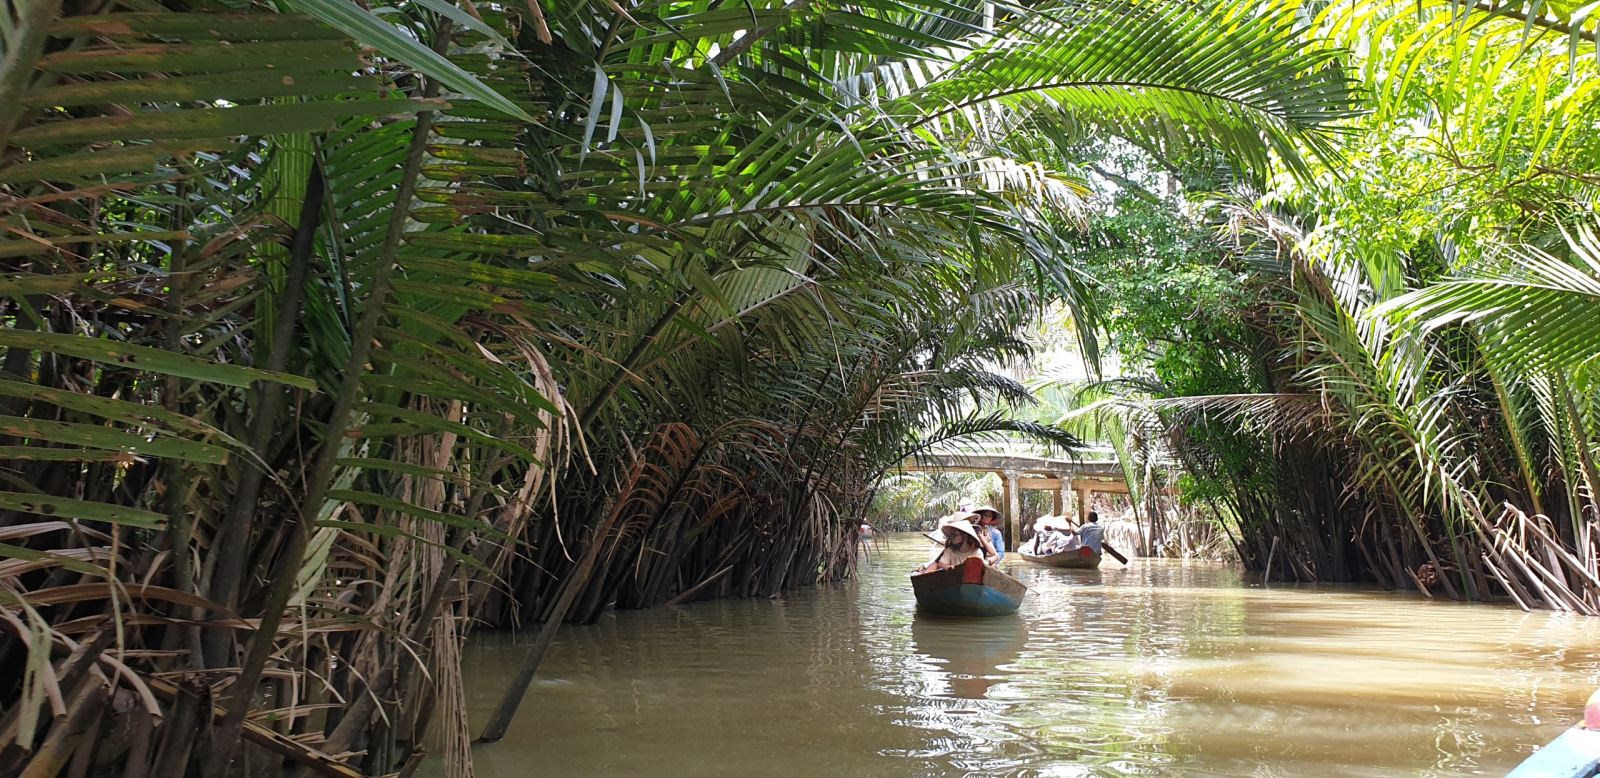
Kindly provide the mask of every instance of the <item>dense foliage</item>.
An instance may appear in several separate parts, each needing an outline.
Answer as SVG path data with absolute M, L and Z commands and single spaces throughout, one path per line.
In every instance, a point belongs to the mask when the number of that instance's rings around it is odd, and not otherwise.
M 1600 539 L 1596 535 L 1594 368 L 1597 272 L 1596 209 L 1600 167 L 1594 35 L 1554 18 L 1464 13 L 1452 4 L 1360 3 L 1332 6 L 1318 18 L 1327 40 L 1356 47 L 1374 111 L 1353 125 L 1343 158 L 1311 179 L 1239 180 L 1190 191 L 1195 224 L 1209 223 L 1225 256 L 1210 272 L 1168 263 L 1146 285 L 1124 288 L 1118 299 L 1137 301 L 1113 324 L 1158 339 L 1171 318 L 1183 332 L 1144 364 L 1152 379 L 1137 393 L 1148 402 L 1111 402 L 1104 408 L 1164 433 L 1187 470 L 1190 497 L 1216 501 L 1238 526 L 1241 556 L 1270 575 L 1306 580 L 1365 580 L 1459 597 L 1600 614 Z M 1207 301 L 1205 315 L 1173 318 L 1142 290 L 1172 284 L 1175 299 Z M 1235 275 L 1239 286 L 1220 294 L 1211 272 Z M 1238 371 L 1217 369 L 1243 358 Z
M 1021 6 L 973 2 L 399 2 L 393 3 L 8 0 L 0 4 L 0 262 L 5 263 L 0 518 L 0 772 L 120 769 L 127 775 L 216 775 L 292 764 L 330 775 L 383 774 L 411 761 L 435 718 L 457 774 L 471 772 L 457 651 L 470 624 L 545 623 L 487 736 L 502 732 L 561 621 L 700 596 L 758 594 L 846 574 L 864 500 L 883 473 L 922 445 L 988 431 L 1021 431 L 1071 446 L 1069 433 L 969 410 L 1025 393 L 984 368 L 1022 353 L 1019 329 L 1046 297 L 1088 312 L 1093 298 L 1064 246 L 1084 218 L 1069 155 L 1090 128 L 1179 154 L 1210 147 L 1243 169 L 1311 171 L 1354 106 L 1338 48 L 1307 47 L 1306 20 L 1291 7 L 1069 0 Z

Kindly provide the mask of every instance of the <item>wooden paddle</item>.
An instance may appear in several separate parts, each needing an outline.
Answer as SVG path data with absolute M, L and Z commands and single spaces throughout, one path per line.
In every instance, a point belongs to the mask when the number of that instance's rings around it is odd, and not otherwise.
M 1129 564 L 1129 559 L 1116 550 L 1108 543 L 1102 539 L 1102 547 L 1103 551 L 1112 556 L 1121 563 L 1125 565 Z

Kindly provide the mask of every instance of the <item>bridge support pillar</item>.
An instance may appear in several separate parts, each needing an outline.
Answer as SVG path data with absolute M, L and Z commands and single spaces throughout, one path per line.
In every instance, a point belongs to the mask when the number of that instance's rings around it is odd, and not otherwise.
M 1064 480 L 1063 484 L 1056 489 L 1052 494 L 1052 515 L 1060 516 L 1064 514 L 1066 503 L 1066 490 L 1069 488 Z
M 1021 503 L 1020 472 L 1008 470 L 1002 473 L 1004 485 L 1004 495 L 1006 503 L 1006 519 L 1007 547 L 1014 550 L 1021 541 Z
M 1074 507 L 1070 497 L 1072 486 L 1076 473 L 1075 469 L 1059 473 L 1057 476 L 1059 480 L 1059 484 L 1053 498 L 1055 516 L 1070 518 Z

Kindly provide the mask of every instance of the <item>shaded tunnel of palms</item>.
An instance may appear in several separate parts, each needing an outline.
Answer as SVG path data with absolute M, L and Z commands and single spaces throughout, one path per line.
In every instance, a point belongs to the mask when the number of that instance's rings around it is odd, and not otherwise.
M 1273 382 L 1203 399 L 1118 395 L 1051 420 L 1028 417 L 1033 389 L 993 369 L 1030 355 L 1023 331 L 1048 304 L 1065 305 L 1091 363 L 1121 319 L 1085 256 L 1107 214 L 1097 205 L 1096 148 L 1137 148 L 1149 169 L 1223 176 L 1234 195 L 1272 183 L 1308 187 L 1349 162 L 1348 136 L 1425 100 L 1404 88 L 1366 89 L 1349 39 L 1366 29 L 1403 34 L 1388 4 L 1325 11 L 1227 2 L 865 3 L 396 3 L 366 8 L 326 0 L 219 7 L 179 2 L 8 0 L 0 5 L 0 257 L 5 326 L 0 332 L 0 652 L 1 770 L 46 774 L 97 761 L 152 775 L 270 769 L 282 763 L 337 776 L 403 769 L 432 730 L 466 761 L 459 645 L 472 628 L 591 623 L 605 611 L 716 597 L 756 597 L 852 575 L 858 522 L 886 473 L 933 443 L 965 439 L 1030 439 L 1066 455 L 1115 426 L 1120 466 L 1172 454 L 1258 569 L 1262 543 L 1283 542 L 1293 575 L 1329 579 L 1318 559 L 1348 552 L 1351 508 L 1334 500 L 1343 482 L 1361 484 L 1383 557 L 1341 568 L 1397 586 L 1426 559 L 1450 595 L 1594 611 L 1591 373 L 1580 305 L 1598 256 L 1582 222 L 1591 56 L 1558 73 L 1566 44 L 1540 23 L 1536 45 L 1495 65 L 1508 83 L 1527 67 L 1560 76 L 1520 86 L 1565 97 L 1524 129 L 1579 125 L 1556 136 L 1491 143 L 1485 117 L 1466 149 L 1509 171 L 1521 142 L 1537 154 L 1537 202 L 1515 249 L 1477 241 L 1453 285 L 1315 242 L 1315 202 L 1231 201 L 1228 264 L 1255 263 L 1264 351 L 1308 356 L 1260 366 Z M 1442 3 L 1412 23 L 1435 33 L 1413 56 L 1431 69 L 1461 54 L 1449 41 L 1511 38 L 1514 19 L 1448 28 Z M 1464 457 L 1465 432 L 1442 422 L 1471 381 L 1479 426 L 1509 420 L 1509 446 Z M 1322 506 L 1284 506 L 1255 460 L 1317 484 Z M 1454 110 L 1503 116 L 1499 102 L 1469 92 Z M 1507 335 L 1552 323 L 1542 346 Z

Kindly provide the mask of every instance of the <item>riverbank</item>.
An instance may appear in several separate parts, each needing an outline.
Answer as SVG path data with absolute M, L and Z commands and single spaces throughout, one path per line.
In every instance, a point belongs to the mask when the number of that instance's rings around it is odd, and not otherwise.
M 942 622 L 916 616 L 904 575 L 927 548 L 916 536 L 888 536 L 854 583 L 801 591 L 773 600 L 723 600 L 684 607 L 608 614 L 595 625 L 564 630 L 507 740 L 475 751 L 479 778 L 513 778 L 537 774 L 938 775 L 964 772 L 1346 776 L 1499 775 L 1567 726 L 1600 678 L 1600 623 L 1571 616 L 1441 602 L 1352 587 L 1259 585 L 1226 565 L 1145 560 L 1075 574 L 1008 561 L 1005 567 L 1033 588 L 1017 619 Z M 478 722 L 504 686 L 526 637 L 486 632 L 472 638 L 464 659 L 469 707 Z

